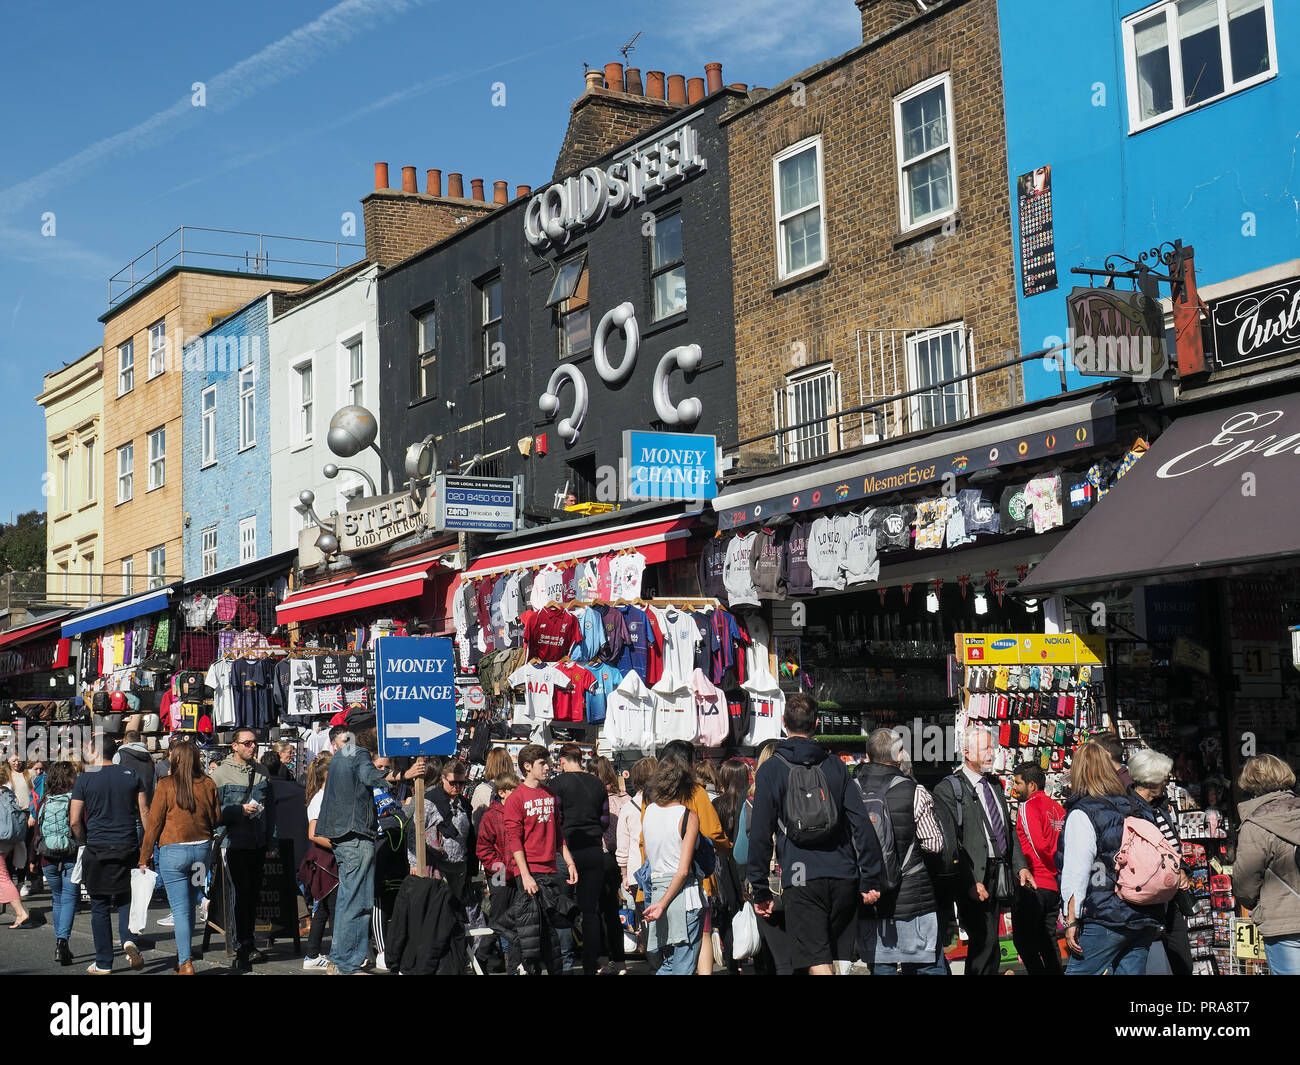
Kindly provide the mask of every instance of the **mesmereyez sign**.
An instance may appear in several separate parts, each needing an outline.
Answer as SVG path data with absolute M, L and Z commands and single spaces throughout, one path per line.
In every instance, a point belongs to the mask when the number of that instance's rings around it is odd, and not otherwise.
M 336 528 L 342 554 L 351 555 L 376 549 L 412 533 L 425 531 L 431 524 L 432 499 L 428 496 L 418 499 L 407 493 L 397 493 L 386 496 L 365 500 L 363 505 L 347 511 L 338 517 Z
M 714 498 L 717 494 L 717 453 L 716 438 L 711 435 L 685 434 L 628 430 L 623 433 L 623 499 L 640 501 L 659 500 L 698 500 Z
M 514 480 L 497 478 L 475 478 L 440 475 L 436 478 L 434 526 L 438 531 L 511 531 L 516 526 L 516 496 Z
M 1300 352 L 1300 277 L 1265 285 L 1210 302 L 1209 307 L 1216 363 L 1224 367 L 1260 360 L 1280 357 Z
M 589 167 L 578 174 L 548 187 L 533 197 L 526 210 L 524 220 L 526 238 L 533 247 L 540 250 L 550 244 L 561 246 L 580 231 L 593 229 L 611 211 L 617 214 L 659 192 L 706 169 L 708 163 L 698 152 L 699 134 L 687 122 L 661 135 L 653 143 L 638 145 L 605 168 Z
M 380 753 L 386 757 L 453 754 L 456 748 L 455 677 L 452 641 L 441 637 L 407 637 L 381 636 L 375 642 L 376 672 L 376 711 Z

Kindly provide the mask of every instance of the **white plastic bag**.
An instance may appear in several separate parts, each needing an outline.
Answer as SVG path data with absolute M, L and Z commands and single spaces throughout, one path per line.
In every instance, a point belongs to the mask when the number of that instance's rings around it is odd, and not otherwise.
M 133 934 L 140 934 L 146 929 L 149 905 L 157 879 L 157 874 L 153 870 L 134 868 L 131 872 L 131 900 L 128 927 Z
M 740 911 L 735 914 L 732 923 L 732 956 L 735 961 L 742 961 L 750 959 L 757 955 L 761 949 L 761 943 L 756 915 L 752 903 L 746 901 Z
M 76 860 L 70 878 L 72 883 L 79 885 L 83 883 L 83 858 L 85 846 L 79 846 Z

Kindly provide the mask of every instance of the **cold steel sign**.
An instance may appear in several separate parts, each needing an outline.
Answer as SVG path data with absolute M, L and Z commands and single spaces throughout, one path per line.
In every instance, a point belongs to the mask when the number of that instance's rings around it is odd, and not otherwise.
M 1286 281 L 1257 287 L 1210 303 L 1210 313 L 1216 361 L 1225 367 L 1258 360 L 1280 357 L 1300 352 L 1300 277 Z
M 526 210 L 524 221 L 526 239 L 539 251 L 549 245 L 561 246 L 579 232 L 595 228 L 608 212 L 620 214 L 651 196 L 706 169 L 707 161 L 699 155 L 698 133 L 687 123 L 663 135 L 651 144 L 639 146 L 630 153 L 617 159 L 606 168 L 588 167 L 579 174 L 553 184 L 533 197 Z
M 422 531 L 431 525 L 432 497 L 426 496 L 422 501 L 406 494 L 395 494 L 390 496 L 368 500 L 366 505 L 338 516 L 337 525 L 341 553 L 349 555 L 376 549 L 409 534 Z

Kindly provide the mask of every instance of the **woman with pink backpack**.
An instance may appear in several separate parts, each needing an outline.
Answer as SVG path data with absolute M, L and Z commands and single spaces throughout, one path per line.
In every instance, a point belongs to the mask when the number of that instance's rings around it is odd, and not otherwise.
M 1178 888 L 1178 859 L 1147 810 L 1128 796 L 1107 751 L 1092 742 L 1083 744 L 1075 753 L 1071 771 L 1071 794 L 1057 855 L 1066 940 L 1072 955 L 1065 975 L 1144 975 L 1151 943 L 1163 933 L 1167 905 Z

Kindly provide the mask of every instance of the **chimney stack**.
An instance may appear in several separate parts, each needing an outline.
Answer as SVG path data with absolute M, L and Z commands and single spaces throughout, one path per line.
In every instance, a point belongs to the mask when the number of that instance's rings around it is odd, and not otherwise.
M 683 106 L 687 103 L 686 85 L 684 75 L 676 74 L 669 74 L 667 80 L 667 102 L 674 105 Z
M 494 193 L 493 202 L 497 204 L 505 204 L 509 202 L 508 183 L 503 180 L 494 181 Z
M 451 172 L 448 176 L 448 197 L 463 199 L 464 197 L 463 177 L 461 173 Z
M 389 177 L 388 164 L 385 162 L 376 162 L 374 165 L 374 186 L 376 190 L 388 189 L 389 185 Z
M 738 90 L 742 92 L 748 92 L 748 87 L 746 83 L 732 83 L 729 87 L 733 89 Z
M 587 71 L 585 75 L 585 90 L 589 91 L 594 88 L 599 88 L 603 87 L 603 75 L 601 71 L 593 69 Z
M 643 96 L 644 92 L 640 68 L 627 67 L 625 75 L 625 91 L 629 94 Z
M 723 88 L 722 65 L 720 62 L 711 62 L 706 64 L 705 68 L 706 72 L 707 91 L 710 96 Z
M 471 179 L 472 194 L 472 198 L 479 201 L 484 201 L 484 179 Z
M 864 42 L 871 40 L 918 15 L 917 7 L 909 0 L 854 0 L 860 10 L 862 25 L 862 38 Z
M 705 83 L 705 79 L 701 77 L 693 77 L 688 79 L 687 85 L 688 91 L 688 103 L 695 104 L 702 100 L 706 96 Z
M 531 195 L 532 190 L 530 185 L 522 184 L 517 185 L 516 198 L 525 198 Z
M 402 169 L 402 191 L 412 193 L 418 192 L 416 169 L 414 166 L 404 166 Z
M 442 174 L 440 169 L 430 169 L 426 171 L 426 193 L 431 196 L 441 197 L 442 193 Z
M 624 92 L 624 83 L 623 64 L 616 62 L 611 62 L 604 65 L 604 71 L 605 87 L 611 91 Z
M 652 70 L 647 72 L 646 79 L 646 94 L 647 98 L 661 101 L 665 100 L 665 72 Z

